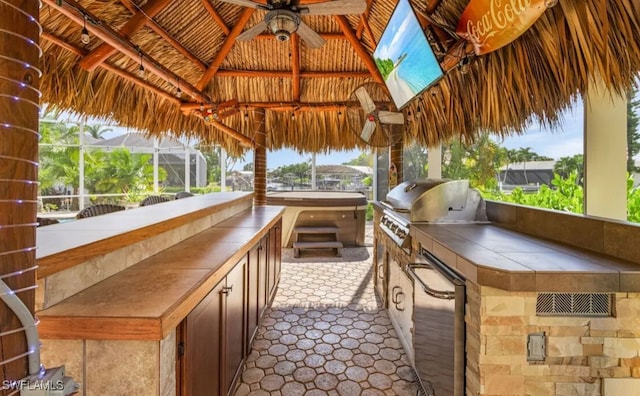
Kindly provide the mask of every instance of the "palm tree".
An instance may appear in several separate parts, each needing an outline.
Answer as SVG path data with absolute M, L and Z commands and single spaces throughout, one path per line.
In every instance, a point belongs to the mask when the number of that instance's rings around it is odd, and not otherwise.
M 535 152 L 533 152 L 531 147 L 527 147 L 525 148 L 521 148 L 517 150 L 518 159 L 523 162 L 523 172 L 526 184 L 529 184 L 527 175 L 526 170 L 526 163 L 527 161 L 531 161 L 535 159 L 537 155 Z
M 104 134 L 108 132 L 112 132 L 114 130 L 111 128 L 106 128 L 102 125 L 98 124 L 88 125 L 88 124 L 84 126 L 84 131 L 89 134 L 89 135 L 95 139 L 103 140 L 105 139 L 101 136 Z

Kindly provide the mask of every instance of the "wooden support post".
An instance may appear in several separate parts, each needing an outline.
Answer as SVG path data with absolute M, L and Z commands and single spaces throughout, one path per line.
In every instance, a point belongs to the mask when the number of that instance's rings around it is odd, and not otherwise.
M 256 109 L 253 113 L 254 123 L 256 127 L 254 157 L 254 206 L 266 206 L 266 173 L 267 167 L 266 144 L 265 115 L 265 109 Z
M 403 182 L 403 155 L 404 143 L 402 139 L 390 147 L 390 167 L 395 166 L 397 176 L 395 184 L 390 183 L 389 188 L 390 189 Z
M 39 2 L 27 1 L 0 2 L 0 27 L 4 32 L 0 43 L 0 276 L 12 274 L 2 279 L 12 290 L 22 290 L 15 294 L 33 314 L 35 306 L 35 247 L 35 227 L 37 208 L 38 137 L 39 107 L 39 25 Z M 24 327 L 14 313 L 4 303 L 0 303 L 0 333 L 5 333 L 0 339 L 0 361 L 6 361 L 28 352 L 24 330 L 6 335 L 6 333 Z M 4 380 L 20 380 L 28 374 L 27 358 L 23 357 L 0 365 L 0 389 Z M 0 395 L 12 394 L 16 389 L 5 391 L 0 390 Z

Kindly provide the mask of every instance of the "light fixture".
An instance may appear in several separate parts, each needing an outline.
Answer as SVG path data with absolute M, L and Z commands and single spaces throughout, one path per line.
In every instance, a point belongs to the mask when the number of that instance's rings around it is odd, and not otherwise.
M 464 57 L 460 63 L 460 70 L 461 74 L 466 74 L 469 72 L 470 68 L 469 63 L 470 65 L 470 60 L 468 57 Z
M 291 34 L 296 31 L 300 22 L 299 15 L 292 11 L 284 9 L 280 9 L 268 13 L 265 19 L 267 25 L 278 41 L 285 41 L 289 40 Z
M 83 30 L 82 28 L 80 39 L 83 44 L 88 45 L 90 42 L 90 36 L 88 31 L 86 27 L 86 16 L 84 17 Z
M 295 120 L 295 113 L 292 113 L 291 115 L 291 119 L 294 120 Z
M 180 87 L 180 82 L 181 81 L 177 80 L 177 85 L 176 96 L 179 97 L 182 95 L 182 91 Z
M 200 112 L 203 112 L 204 110 L 204 104 L 202 103 L 200 103 L 200 107 L 199 108 Z
M 138 74 L 140 78 L 145 78 L 145 69 L 143 65 L 143 55 L 141 51 L 140 53 L 140 65 L 138 69 Z

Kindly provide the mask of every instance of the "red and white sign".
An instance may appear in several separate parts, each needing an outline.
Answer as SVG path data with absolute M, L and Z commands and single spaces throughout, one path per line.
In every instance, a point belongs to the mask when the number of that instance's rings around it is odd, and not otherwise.
M 462 15 L 456 30 L 457 34 L 473 44 L 476 55 L 483 55 L 494 51 L 512 42 L 532 26 L 548 7 L 544 4 L 550 0 L 471 0 Z

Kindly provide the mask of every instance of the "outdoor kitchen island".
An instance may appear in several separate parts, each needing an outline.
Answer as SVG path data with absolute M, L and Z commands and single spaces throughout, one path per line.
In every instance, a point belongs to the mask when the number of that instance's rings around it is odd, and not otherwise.
M 48 227 L 39 232 L 41 252 L 38 258 L 42 270 L 39 274 L 38 313 L 43 362 L 47 367 L 66 365 L 67 373 L 81 383 L 81 395 L 174 395 L 178 394 L 205 395 L 226 394 L 231 389 L 257 330 L 260 318 L 276 292 L 280 271 L 280 240 L 282 207 L 252 206 L 252 193 L 218 193 L 159 204 Z M 75 241 L 62 241 L 73 235 L 77 236 Z
M 415 349 L 415 362 L 434 351 L 417 350 L 427 344 L 442 343 L 443 334 L 424 335 L 422 327 L 439 328 L 437 323 L 419 322 L 426 312 L 441 314 L 438 302 L 426 306 L 418 302 L 418 294 L 424 288 L 417 282 L 411 282 L 410 269 L 413 265 L 422 266 L 434 259 L 464 280 L 464 391 L 455 394 L 478 395 L 638 395 L 640 387 L 640 254 L 638 244 L 640 228 L 632 224 L 585 217 L 487 201 L 487 215 L 492 224 L 414 224 L 410 225 L 411 251 L 401 249 L 379 226 L 376 232 L 376 282 L 387 287 L 376 287 L 379 293 L 386 293 L 390 313 L 400 305 L 405 321 L 397 331 L 410 339 L 404 344 Z M 443 371 L 455 364 L 452 357 L 434 363 Z M 383 207 L 377 205 L 376 218 L 381 219 Z M 393 277 L 394 265 L 402 276 Z M 415 301 L 409 304 L 411 293 L 415 293 Z M 453 319 L 449 331 L 454 332 Z

